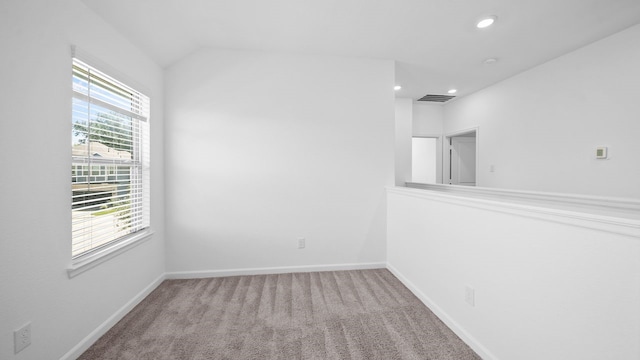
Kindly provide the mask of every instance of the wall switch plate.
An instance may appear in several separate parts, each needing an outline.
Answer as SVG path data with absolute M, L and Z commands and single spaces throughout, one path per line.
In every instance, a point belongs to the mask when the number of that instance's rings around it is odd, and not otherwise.
M 14 350 L 16 354 L 23 350 L 31 344 L 31 326 L 30 328 L 31 323 L 27 323 L 27 324 L 23 326 L 19 329 L 14 331 Z
M 304 249 L 306 245 L 306 241 L 305 238 L 298 238 L 298 249 Z
M 465 300 L 469 305 L 474 306 L 475 306 L 475 290 L 471 287 L 467 285 L 466 287 L 465 285 Z

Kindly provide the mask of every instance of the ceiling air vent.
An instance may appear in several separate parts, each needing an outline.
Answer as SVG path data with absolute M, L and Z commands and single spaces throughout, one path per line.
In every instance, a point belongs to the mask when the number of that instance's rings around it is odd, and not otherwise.
M 442 103 L 450 100 L 454 98 L 455 98 L 455 96 L 447 95 L 438 95 L 428 94 L 417 100 L 419 101 L 436 102 L 440 102 Z

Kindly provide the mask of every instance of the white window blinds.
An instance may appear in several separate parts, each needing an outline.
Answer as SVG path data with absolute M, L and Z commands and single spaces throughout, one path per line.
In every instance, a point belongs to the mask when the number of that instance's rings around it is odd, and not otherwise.
M 72 69 L 72 166 L 71 173 L 72 195 L 72 257 L 75 258 L 127 238 L 134 233 L 149 227 L 149 98 L 119 81 L 74 58 Z

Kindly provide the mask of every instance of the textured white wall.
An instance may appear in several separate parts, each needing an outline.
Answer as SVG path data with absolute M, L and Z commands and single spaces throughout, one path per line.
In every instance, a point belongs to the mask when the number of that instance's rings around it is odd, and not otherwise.
M 208 271 L 253 268 L 378 262 L 385 261 L 385 186 L 393 184 L 394 126 L 393 61 L 383 61 L 244 51 L 202 50 L 171 66 L 166 72 L 166 121 L 167 271 Z M 306 237 L 307 247 L 303 250 L 296 249 L 298 237 Z
M 162 114 L 162 71 L 78 1 L 30 1 L 11 0 L 0 2 L 0 106 L 0 210 L 0 359 L 58 359 L 163 273 L 164 247 L 163 243 Z M 75 44 L 150 90 L 152 98 L 152 225 L 156 233 L 152 239 L 111 260 L 72 279 L 68 279 L 66 269 L 71 260 L 70 166 L 71 96 L 71 44 Z M 14 356 L 12 331 L 31 321 L 32 345 Z
M 640 48 L 640 24 L 624 31 L 544 64 L 474 94 L 445 105 L 445 133 L 480 126 L 479 150 L 478 185 L 489 187 L 640 198 L 640 142 L 637 137 L 640 132 Z M 596 146 L 609 146 L 610 160 L 595 160 Z M 495 165 L 495 172 L 489 171 L 491 165 Z
M 640 359 L 640 239 L 558 223 L 551 216 L 549 221 L 480 208 L 475 203 L 453 195 L 439 195 L 454 203 L 390 193 L 388 197 L 388 263 L 409 282 L 445 315 L 449 324 L 454 323 L 474 340 L 473 345 L 483 350 L 488 358 L 530 360 Z M 475 308 L 465 303 L 465 289 L 467 285 L 475 289 Z

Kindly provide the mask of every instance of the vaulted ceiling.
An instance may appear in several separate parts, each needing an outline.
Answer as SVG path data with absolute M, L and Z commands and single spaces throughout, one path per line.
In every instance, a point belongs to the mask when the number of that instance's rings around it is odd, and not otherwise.
M 426 94 L 445 94 L 450 87 L 458 89 L 458 95 L 466 95 L 633 25 L 640 23 L 640 0 L 109 0 L 82 0 L 87 5 L 144 51 L 162 67 L 168 66 L 200 48 L 207 47 L 234 49 L 246 49 L 396 60 L 396 83 L 403 87 L 396 96 L 418 98 Z M 476 29 L 476 21 L 486 15 L 497 15 L 497 23 L 486 29 Z M 492 64 L 483 63 L 488 58 L 498 59 Z

